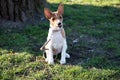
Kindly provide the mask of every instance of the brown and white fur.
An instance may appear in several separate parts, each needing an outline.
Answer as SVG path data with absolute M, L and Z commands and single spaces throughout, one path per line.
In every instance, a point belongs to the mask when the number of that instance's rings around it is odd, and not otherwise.
M 46 50 L 46 61 L 50 64 L 54 64 L 54 60 L 53 55 L 58 55 L 56 54 L 61 53 L 60 65 L 61 64 L 65 64 L 66 62 L 66 58 L 70 58 L 70 56 L 67 52 L 66 54 L 67 46 L 67 45 L 65 33 L 63 26 L 63 18 L 62 16 L 64 12 L 64 6 L 61 4 L 60 4 L 57 11 L 55 12 L 51 12 L 48 8 L 44 8 L 44 12 L 45 16 L 50 22 L 50 26 L 48 34 L 47 41 L 50 40 L 46 46 L 44 47 L 49 50 Z

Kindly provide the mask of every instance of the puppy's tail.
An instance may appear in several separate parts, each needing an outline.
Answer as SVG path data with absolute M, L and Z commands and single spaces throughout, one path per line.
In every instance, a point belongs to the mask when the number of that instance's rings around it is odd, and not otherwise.
M 49 50 L 44 47 L 49 43 L 49 41 L 52 39 L 49 39 L 49 40 L 44 43 L 44 45 L 39 49 L 42 51 L 47 50 Z

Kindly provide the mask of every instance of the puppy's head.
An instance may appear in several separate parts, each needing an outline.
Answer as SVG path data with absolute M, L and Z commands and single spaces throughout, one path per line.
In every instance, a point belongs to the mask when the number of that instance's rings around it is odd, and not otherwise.
M 50 22 L 51 27 L 54 29 L 58 29 L 62 27 L 63 27 L 63 22 L 62 24 L 63 18 L 62 16 L 64 12 L 64 7 L 61 3 L 58 7 L 58 10 L 55 12 L 51 12 L 48 8 L 44 8 L 44 12 L 45 16 Z

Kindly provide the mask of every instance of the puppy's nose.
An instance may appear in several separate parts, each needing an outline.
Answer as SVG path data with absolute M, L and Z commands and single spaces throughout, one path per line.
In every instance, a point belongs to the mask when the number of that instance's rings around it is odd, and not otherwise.
M 62 23 L 58 23 L 58 26 L 62 25 L 60 24 Z
M 58 27 L 61 28 L 62 27 L 61 23 L 58 23 Z

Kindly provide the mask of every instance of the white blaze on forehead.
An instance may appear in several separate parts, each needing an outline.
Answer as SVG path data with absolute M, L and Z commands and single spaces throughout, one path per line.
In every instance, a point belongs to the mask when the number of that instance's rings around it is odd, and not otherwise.
M 56 20 L 57 24 L 60 23 L 62 22 L 60 21 L 62 20 L 58 19 Z M 58 17 L 58 14 L 55 14 L 55 17 Z
M 56 17 L 59 15 L 55 14 Z
M 61 23 L 62 22 L 58 19 L 57 18 L 57 23 Z

